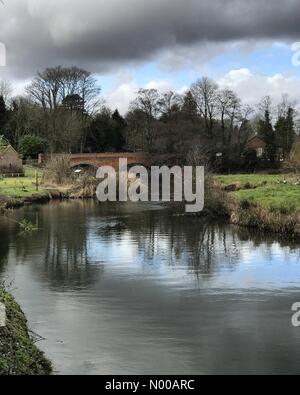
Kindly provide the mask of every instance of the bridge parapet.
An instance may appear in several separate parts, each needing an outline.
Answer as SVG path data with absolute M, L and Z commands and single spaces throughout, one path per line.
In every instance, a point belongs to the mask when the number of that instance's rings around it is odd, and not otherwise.
M 71 167 L 83 166 L 85 165 L 97 167 L 105 166 L 109 166 L 113 167 L 117 170 L 119 167 L 119 159 L 127 159 L 129 165 L 138 164 L 146 166 L 151 166 L 151 158 L 149 154 L 142 152 L 138 152 L 134 153 L 94 153 L 62 154 L 56 154 L 48 155 L 39 154 L 39 164 L 44 165 L 51 156 L 52 158 L 65 156 L 69 159 Z

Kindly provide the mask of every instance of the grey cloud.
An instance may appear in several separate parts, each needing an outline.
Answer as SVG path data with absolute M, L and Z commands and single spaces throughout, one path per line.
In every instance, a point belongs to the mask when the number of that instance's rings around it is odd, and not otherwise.
M 300 39 L 300 26 L 298 22 L 300 7 L 299 0 L 287 0 L 283 2 L 278 0 L 197 0 L 26 0 L 8 0 L 4 6 L 0 6 L 0 20 L 1 28 L 0 39 L 7 47 L 8 71 L 16 77 L 26 78 L 37 70 L 49 65 L 65 64 L 76 64 L 86 67 L 95 72 L 103 72 L 127 62 L 136 62 L 148 59 L 164 50 L 175 52 L 184 48 L 206 45 L 210 42 L 224 45 L 230 42 L 248 40 L 291 40 Z

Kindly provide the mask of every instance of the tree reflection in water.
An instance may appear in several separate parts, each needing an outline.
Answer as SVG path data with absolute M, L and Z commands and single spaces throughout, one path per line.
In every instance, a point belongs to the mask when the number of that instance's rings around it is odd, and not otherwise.
M 75 201 L 28 207 L 11 214 L 9 219 L 4 218 L 0 223 L 0 271 L 8 262 L 8 254 L 12 245 L 18 264 L 30 263 L 34 275 L 39 276 L 51 287 L 65 287 L 63 289 L 84 288 L 98 281 L 99 273 L 103 272 L 105 265 L 111 259 L 104 247 L 125 241 L 127 248 L 137 252 L 139 260 L 144 267 L 180 267 L 199 281 L 201 276 L 208 280 L 226 266 L 226 270 L 234 270 L 241 260 L 239 248 L 242 242 L 251 242 L 254 248 L 264 244 L 265 254 L 271 254 L 271 247 L 274 243 L 274 236 L 263 237 L 254 231 L 211 223 L 197 217 L 180 215 L 171 209 L 165 209 L 158 205 L 106 204 L 98 204 L 92 201 Z M 24 218 L 38 225 L 38 231 L 25 236 L 19 234 L 17 222 Z M 91 255 L 89 250 L 96 245 L 99 247 L 97 257 Z M 282 246 L 288 245 L 291 249 L 298 247 L 281 241 Z
M 51 287 L 63 287 L 71 289 L 75 287 L 80 289 L 91 285 L 94 281 L 94 275 L 95 269 L 89 265 L 87 241 L 86 211 L 84 202 L 78 201 L 71 204 L 68 202 L 56 203 L 48 205 L 28 207 L 15 213 L 17 221 L 23 217 L 38 225 L 38 231 L 25 235 L 19 235 L 17 225 L 9 228 L 10 240 L 13 240 L 14 248 L 18 263 L 22 263 L 26 262 L 30 263 L 34 275 L 38 275 Z M 9 248 L 9 243 L 4 244 Z M 2 242 L 0 247 L 4 248 Z

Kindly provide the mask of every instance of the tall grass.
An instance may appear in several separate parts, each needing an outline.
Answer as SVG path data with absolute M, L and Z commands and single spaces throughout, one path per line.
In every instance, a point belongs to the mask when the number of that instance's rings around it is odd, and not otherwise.
M 263 207 L 253 204 L 246 207 L 243 201 L 231 212 L 231 223 L 242 226 L 254 228 L 263 233 L 268 232 L 272 232 L 277 234 L 282 237 L 296 240 L 300 240 L 300 211 L 298 210 L 291 214 L 287 214 L 279 211 L 272 211 Z
M 207 173 L 205 177 L 205 204 L 204 213 L 218 218 L 230 218 L 231 211 L 234 204 L 234 201 L 230 195 L 224 191 L 224 190 L 211 174 Z
M 62 185 L 71 185 L 74 181 L 74 176 L 71 170 L 70 165 L 70 158 L 66 155 L 61 155 L 63 156 L 52 157 L 46 164 L 43 174 L 42 183 L 45 184 L 49 184 L 61 186 Z

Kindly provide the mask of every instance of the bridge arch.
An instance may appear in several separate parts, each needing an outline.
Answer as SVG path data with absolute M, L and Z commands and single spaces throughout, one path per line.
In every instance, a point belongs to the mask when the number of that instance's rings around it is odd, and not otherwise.
M 72 171 L 80 170 L 84 173 L 93 176 L 95 176 L 99 167 L 92 163 L 81 163 L 79 164 L 72 164 L 70 167 Z

